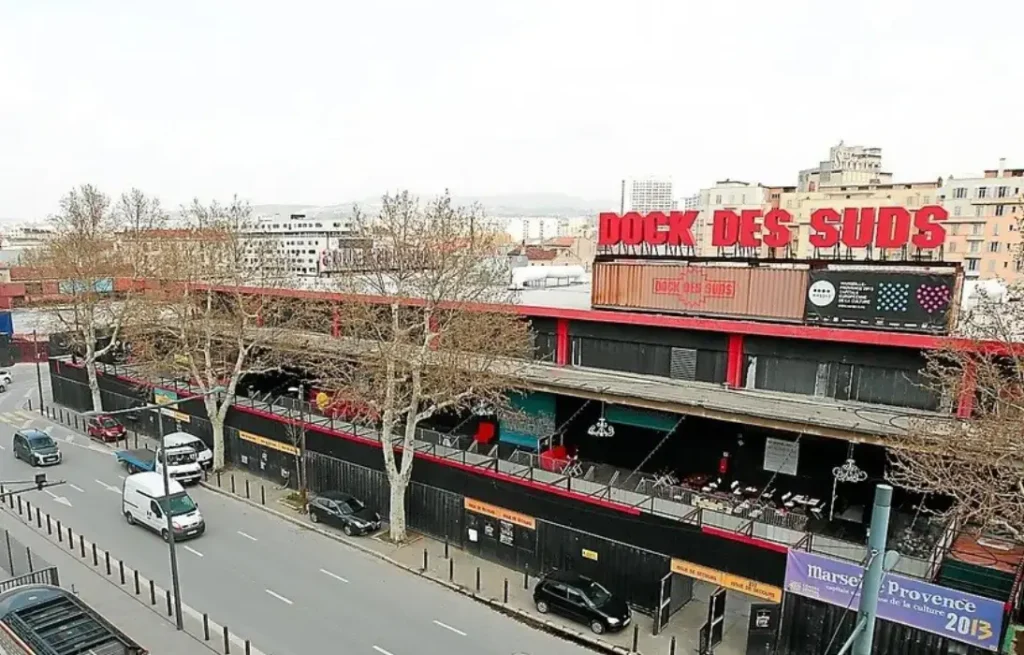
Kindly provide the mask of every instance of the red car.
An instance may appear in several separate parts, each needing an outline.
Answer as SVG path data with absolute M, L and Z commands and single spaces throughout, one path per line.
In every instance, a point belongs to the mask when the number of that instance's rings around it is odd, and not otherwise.
M 90 418 L 87 424 L 87 432 L 90 437 L 106 441 L 116 441 L 125 438 L 126 428 L 112 416 L 105 415 L 101 415 L 96 417 Z

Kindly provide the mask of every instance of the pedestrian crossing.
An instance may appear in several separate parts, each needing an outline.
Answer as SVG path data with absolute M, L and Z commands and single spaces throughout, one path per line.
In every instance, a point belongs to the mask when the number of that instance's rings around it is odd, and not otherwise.
M 14 411 L 0 412 L 0 421 L 9 425 L 20 429 L 28 426 L 33 422 L 42 418 L 39 414 L 26 410 L 16 410 Z

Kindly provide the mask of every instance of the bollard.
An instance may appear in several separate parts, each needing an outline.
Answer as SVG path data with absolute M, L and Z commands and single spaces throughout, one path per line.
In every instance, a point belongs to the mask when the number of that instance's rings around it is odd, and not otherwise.
M 31 521 L 33 516 L 32 507 L 30 501 L 26 500 L 25 502 L 26 506 L 26 514 L 29 521 L 30 523 Z
M 28 400 L 28 411 L 32 411 L 32 400 L 30 397 Z
M 36 505 L 36 509 L 37 527 L 38 529 L 42 529 L 42 516 L 41 509 L 37 506 Z
M 528 583 L 528 570 L 524 570 L 524 589 L 528 589 L 529 588 Z
M 266 505 L 265 488 L 263 484 L 261 482 L 261 504 L 265 506 Z
M 23 505 L 22 498 L 19 494 L 19 496 L 17 496 L 17 510 L 19 515 L 23 515 Z
M 221 472 L 218 470 L 216 473 L 216 483 L 219 489 L 221 486 Z
M 235 480 L 233 473 L 232 473 L 230 477 L 231 487 L 231 491 L 233 494 L 236 493 Z
M 638 624 L 634 624 L 632 644 L 632 652 L 638 652 L 638 628 L 639 628 Z
M 245 647 L 245 655 L 251 655 L 251 649 L 250 640 L 246 639 L 244 643 Z
M 84 540 L 84 535 L 80 534 L 79 537 L 79 545 L 80 555 L 83 560 L 86 556 L 86 552 Z
M 74 427 L 75 431 L 79 431 L 78 420 L 77 414 L 74 418 Z
M 676 636 L 673 635 L 671 639 L 670 646 L 670 655 L 675 655 L 676 649 Z
M 139 595 L 140 591 L 140 583 L 138 570 L 134 570 L 133 574 L 135 591 L 135 595 Z
M 449 553 L 449 543 L 447 539 L 447 537 L 444 544 L 444 556 L 445 560 L 450 558 Z
M 203 616 L 203 620 L 204 640 L 206 641 L 210 641 L 210 635 L 208 614 L 204 612 Z
M 250 483 L 248 478 L 246 478 L 245 481 L 245 489 L 246 499 L 250 499 Z
M 166 603 L 167 607 L 167 614 L 169 617 L 173 616 L 173 611 L 171 594 L 170 590 L 165 590 Z
M 32 558 L 32 554 L 30 548 L 26 546 L 26 554 L 28 567 L 30 573 L 34 572 L 33 562 Z
M 134 448 L 138 449 L 138 433 L 136 430 L 134 433 Z
M 63 530 L 61 524 L 61 522 L 58 518 L 57 523 L 57 529 L 58 541 L 59 543 L 63 543 Z M 48 518 L 49 520 L 49 515 Z
M 229 630 L 227 626 L 223 626 L 223 639 L 224 651 L 225 655 L 230 655 L 230 649 Z
M 123 585 L 125 584 L 125 573 L 124 568 L 123 561 L 119 561 L 120 584 Z
M 481 571 L 479 565 L 476 569 L 476 592 L 480 593 L 481 583 Z
M 67 532 L 68 533 L 68 537 L 69 549 L 73 550 L 74 548 L 74 543 L 72 530 L 69 526 Z
M 108 576 L 111 575 L 111 567 L 109 551 L 105 551 L 105 563 L 106 573 Z
M 503 594 L 503 601 L 506 605 L 508 603 L 509 595 L 509 582 L 507 578 L 504 579 Z M 635 652 L 635 646 L 634 649 Z
M 150 591 L 151 599 L 151 605 L 156 605 L 156 600 L 155 585 L 152 579 L 149 582 Z
M 454 561 L 453 559 L 449 559 L 449 582 L 453 581 L 454 575 Z
M 93 566 L 98 566 L 99 562 L 98 561 L 98 555 L 96 543 L 92 543 L 92 552 Z
M 427 548 L 424 548 L 423 553 L 423 571 L 426 571 L 428 568 L 428 552 Z
M 51 518 L 49 514 L 47 514 L 46 517 L 47 529 L 47 533 L 48 535 L 52 535 L 52 527 Z

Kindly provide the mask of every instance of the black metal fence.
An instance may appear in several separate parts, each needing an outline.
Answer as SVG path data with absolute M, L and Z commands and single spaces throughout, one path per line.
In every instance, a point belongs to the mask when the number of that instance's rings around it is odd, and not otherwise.
M 57 585 L 52 580 L 58 579 L 57 569 L 11 535 L 8 529 L 4 529 L 3 534 L 0 538 L 0 569 L 8 575 L 9 579 L 0 582 L 0 592 L 19 584 L 42 583 Z M 15 502 L 22 507 L 20 499 Z M 22 578 L 26 579 L 19 583 Z

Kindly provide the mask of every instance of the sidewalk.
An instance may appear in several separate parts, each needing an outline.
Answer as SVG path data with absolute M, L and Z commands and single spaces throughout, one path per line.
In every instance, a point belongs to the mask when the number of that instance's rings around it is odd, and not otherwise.
M 611 652 L 650 655 L 670 655 L 674 637 L 676 654 L 692 653 L 698 649 L 699 630 L 706 614 L 706 603 L 695 599 L 674 617 L 660 635 L 653 635 L 653 618 L 633 612 L 634 627 L 617 634 L 594 635 L 583 625 L 554 616 L 537 614 L 532 599 L 532 591 L 537 579 L 451 546 L 446 549 L 445 543 L 412 532 L 410 541 L 399 546 L 377 537 L 349 538 L 339 531 L 309 522 L 307 517 L 284 500 L 290 491 L 245 471 L 229 470 L 222 473 L 219 480 L 212 474 L 204 486 L 281 515 L 286 519 L 366 552 L 370 552 L 410 571 L 430 578 L 489 604 L 495 609 L 509 614 L 543 629 L 559 633 L 581 643 Z M 714 651 L 720 655 L 744 655 L 746 646 L 746 619 L 740 615 L 726 621 L 724 640 Z M 700 605 L 688 612 L 692 605 Z

